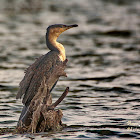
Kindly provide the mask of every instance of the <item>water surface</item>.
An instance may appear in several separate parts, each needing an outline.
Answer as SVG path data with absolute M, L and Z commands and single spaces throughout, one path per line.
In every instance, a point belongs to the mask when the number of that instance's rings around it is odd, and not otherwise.
M 31 1 L 5 0 L 1 0 L 0 5 L 1 14 L 0 15 L 0 128 L 15 128 L 19 116 L 22 108 L 21 100 L 16 100 L 15 97 L 18 90 L 18 86 L 24 75 L 24 70 L 35 61 L 36 58 L 48 52 L 48 50 L 45 44 L 45 34 L 47 26 L 51 24 L 61 23 L 66 24 L 78 24 L 79 27 L 67 31 L 59 37 L 59 41 L 65 46 L 68 60 L 68 66 L 66 70 L 68 78 L 61 78 L 52 93 L 54 102 L 61 95 L 66 86 L 70 86 L 70 91 L 68 95 L 58 107 L 63 110 L 63 123 L 67 123 L 68 127 L 62 131 L 29 135 L 6 134 L 0 136 L 0 139 L 28 139 L 30 138 L 41 139 L 101 139 L 118 140 L 126 138 L 133 139 L 140 139 L 140 95 L 140 38 L 140 2 L 137 0 L 118 0 L 114 2 L 110 0 L 86 0 L 74 1 L 76 0 L 66 1 L 61 0 L 43 1 Z

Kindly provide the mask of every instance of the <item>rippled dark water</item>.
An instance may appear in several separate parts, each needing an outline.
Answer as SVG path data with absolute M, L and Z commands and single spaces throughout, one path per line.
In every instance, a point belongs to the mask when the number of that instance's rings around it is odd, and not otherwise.
M 139 0 L 118 0 L 114 1 L 108 0 L 81 0 L 77 1 L 73 0 L 69 1 L 59 0 L 45 1 L 30 0 L 32 1 L 20 0 L 1 0 L 0 5 L 0 89 L 0 127 L 4 128 L 8 127 L 13 128 L 15 127 L 22 108 L 21 100 L 16 100 L 15 97 L 17 93 L 19 83 L 24 75 L 24 71 L 29 65 L 33 63 L 36 58 L 49 51 L 45 45 L 45 33 L 48 25 L 58 23 L 71 24 L 75 23 L 79 25 L 79 28 L 75 28 L 64 33 L 59 37 L 59 41 L 65 46 L 68 60 L 69 60 L 67 70 L 68 78 L 61 78 L 53 92 L 53 99 L 56 100 L 61 94 L 65 87 L 70 86 L 70 91 L 68 95 L 58 107 L 63 110 L 63 122 L 67 124 L 69 127 L 59 132 L 44 133 L 32 135 L 21 135 L 9 134 L 1 135 L 0 139 L 28 139 L 31 137 L 37 139 L 101 139 L 118 140 L 127 138 L 132 139 L 140 139 L 140 55 L 140 4 Z

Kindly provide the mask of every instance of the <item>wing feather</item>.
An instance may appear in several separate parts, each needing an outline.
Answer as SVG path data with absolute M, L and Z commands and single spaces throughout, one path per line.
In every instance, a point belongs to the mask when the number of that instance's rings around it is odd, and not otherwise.
M 58 53 L 53 51 L 51 51 L 45 55 L 42 56 L 35 61 L 26 71 L 26 73 L 23 79 L 20 83 L 20 88 L 16 97 L 17 98 L 21 98 L 24 94 L 23 101 L 22 99 L 23 104 L 27 105 L 33 98 L 37 92 L 39 88 L 44 77 L 44 75 L 47 79 L 50 75 L 49 74 L 53 69 L 53 65 L 54 65 L 58 62 L 56 61 L 60 61 L 59 56 L 58 58 Z M 56 81 L 50 87 L 51 90 L 55 85 L 58 79 L 56 79 Z

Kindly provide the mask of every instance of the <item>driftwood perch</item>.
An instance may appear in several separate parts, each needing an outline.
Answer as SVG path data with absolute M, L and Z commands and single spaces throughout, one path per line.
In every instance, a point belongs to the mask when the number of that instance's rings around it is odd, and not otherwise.
M 68 94 L 69 88 L 67 87 L 64 92 L 61 96 L 56 102 L 52 104 L 52 98 L 49 89 L 49 85 L 53 80 L 53 79 L 57 78 L 57 79 L 61 76 L 67 76 L 65 72 L 64 72 L 67 61 L 66 59 L 66 61 L 57 63 L 56 64 L 53 69 L 50 73 L 48 77 L 44 77 L 38 90 L 38 91 L 31 101 L 29 106 L 28 109 L 23 117 L 22 117 L 17 126 L 17 129 L 19 133 L 30 132 L 32 133 L 41 132 L 52 130 L 56 130 L 64 128 L 63 127 L 63 123 L 62 125 L 61 119 L 63 115 L 61 109 L 55 110 L 54 109 L 65 97 Z

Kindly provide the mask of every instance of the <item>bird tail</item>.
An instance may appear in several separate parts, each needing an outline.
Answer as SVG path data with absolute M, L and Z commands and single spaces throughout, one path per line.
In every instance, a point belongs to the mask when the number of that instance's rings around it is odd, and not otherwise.
M 18 121 L 17 126 L 18 127 L 20 123 L 20 121 L 25 114 L 28 108 L 29 107 L 27 107 L 24 105 L 21 113 Z

